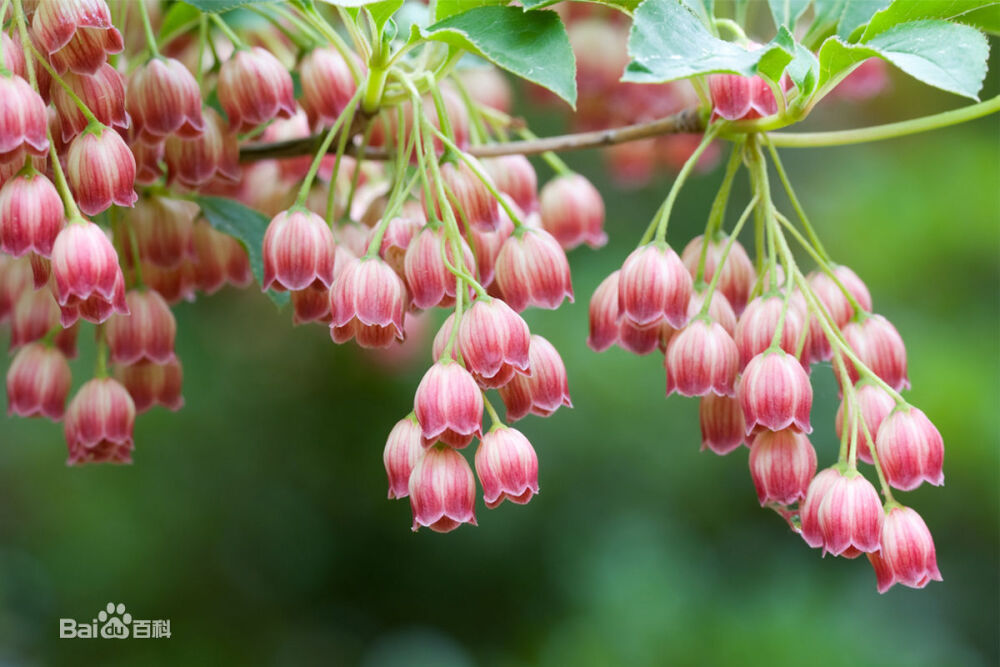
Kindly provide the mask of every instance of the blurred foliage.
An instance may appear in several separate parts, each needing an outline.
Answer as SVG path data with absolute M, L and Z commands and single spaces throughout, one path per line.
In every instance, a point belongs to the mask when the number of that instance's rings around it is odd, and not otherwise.
M 571 164 L 596 180 L 607 200 L 610 247 L 571 254 L 577 301 L 555 312 L 530 311 L 529 325 L 555 343 L 567 362 L 575 409 L 518 423 L 539 451 L 542 493 L 527 506 L 478 507 L 479 528 L 465 527 L 449 535 L 410 532 L 407 501 L 387 501 L 380 453 L 393 421 L 410 411 L 415 387 L 429 359 L 431 326 L 405 354 L 386 360 L 332 343 L 322 327 L 290 328 L 290 316 L 253 290 L 225 293 L 176 308 L 187 406 L 177 415 L 158 409 L 138 419 L 134 466 L 67 468 L 60 428 L 47 422 L 4 419 L 0 428 L 0 663 L 124 665 L 224 664 L 414 666 L 814 664 L 831 665 L 992 665 L 998 662 L 1000 563 L 998 500 L 998 332 L 999 131 L 995 116 L 966 126 L 867 146 L 784 151 L 784 161 L 833 257 L 849 264 L 869 283 L 877 310 L 895 322 L 908 344 L 913 402 L 927 412 L 945 436 L 947 485 L 900 495 L 925 517 L 934 534 L 944 581 L 919 592 L 898 587 L 880 597 L 866 560 L 822 559 L 755 500 L 744 448 L 724 458 L 698 451 L 697 403 L 676 397 L 666 401 L 661 357 L 636 358 L 616 349 L 597 355 L 585 348 L 588 297 L 601 279 L 621 263 L 667 191 L 668 174 L 639 192 L 611 188 L 597 152 L 567 155 Z M 873 124 L 938 110 L 958 101 L 897 78 L 891 95 L 854 108 L 832 102 L 807 124 L 814 128 Z M 58 617 L 91 618 L 109 601 L 124 602 L 136 618 L 170 618 L 173 636 L 170 640 L 58 641 Z M 689 184 L 675 209 L 669 235 L 679 248 L 700 230 L 720 175 L 718 170 Z M 815 370 L 814 440 L 823 466 L 835 459 L 836 390 L 829 366 Z M 94 360 L 85 328 L 74 382 L 82 383 Z M 539 133 L 559 130 L 558 118 L 540 117 Z M 734 194 L 734 209 L 747 199 L 743 183 Z

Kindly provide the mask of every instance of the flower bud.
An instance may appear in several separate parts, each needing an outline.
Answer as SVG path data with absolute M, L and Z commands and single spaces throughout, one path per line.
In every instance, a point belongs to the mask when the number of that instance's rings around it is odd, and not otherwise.
M 198 84 L 191 72 L 178 60 L 171 58 L 154 58 L 133 73 L 128 89 L 127 105 L 134 125 L 142 140 L 148 143 L 157 143 L 168 135 L 175 134 L 180 137 L 190 139 L 199 135 L 206 128 L 202 112 L 202 99 Z
M 279 214 L 270 221 L 263 242 L 263 273 L 262 290 L 300 290 L 317 283 L 328 287 L 332 284 L 335 255 L 335 242 L 331 229 L 321 217 L 305 209 L 296 208 Z
M 122 384 L 112 378 L 95 378 L 82 385 L 67 409 L 64 425 L 64 433 L 69 449 L 68 465 L 105 462 L 118 463 L 131 463 L 131 452 L 133 448 L 133 430 L 135 415 L 134 402 Z
M 87 107 L 98 120 L 105 125 L 124 130 L 130 126 L 130 119 L 125 103 L 126 92 L 124 78 L 115 68 L 105 62 L 93 75 L 68 73 L 63 76 L 64 83 Z M 60 134 L 64 143 L 68 143 L 85 130 L 89 122 L 64 86 L 58 85 L 52 89 L 51 97 L 59 119 Z
M 942 581 L 942 577 L 937 565 L 935 548 L 932 536 L 924 521 L 917 512 L 910 508 L 896 505 L 888 511 L 882 521 L 880 545 L 880 551 L 868 555 L 877 574 L 877 586 L 879 593 L 884 593 L 894 584 L 899 583 L 912 588 L 922 589 L 931 581 Z
M 557 309 L 565 297 L 573 302 L 573 293 L 568 261 L 564 252 L 554 237 L 540 229 L 523 229 L 506 240 L 496 260 L 495 280 L 507 303 L 516 311 L 521 312 L 529 305 L 549 309 Z
M 64 209 L 60 195 L 52 183 L 42 173 L 30 172 L 11 179 L 0 188 L 0 250 L 19 258 L 30 251 L 45 257 L 50 257 L 55 239 L 64 224 Z
M 530 373 L 515 375 L 509 382 L 498 390 L 506 407 L 508 420 L 517 421 L 530 413 L 547 418 L 561 406 L 572 407 L 568 386 L 567 372 L 563 360 L 554 346 L 542 336 L 532 335 L 529 349 Z
M 860 409 L 859 416 L 867 430 L 858 421 L 857 430 L 857 457 L 869 464 L 873 463 L 870 451 L 873 441 L 883 420 L 895 408 L 895 401 L 884 389 L 870 382 L 856 384 L 855 391 L 855 396 Z M 836 433 L 838 438 L 842 437 L 844 428 L 850 428 L 852 417 L 846 396 L 838 409 L 835 420 Z
M 175 268 L 188 259 L 195 259 L 192 247 L 192 231 L 194 220 L 199 210 L 195 203 L 183 200 L 153 196 L 139 202 L 136 207 L 126 213 L 125 218 L 131 226 L 135 235 L 141 259 L 162 268 Z M 130 263 L 132 259 L 130 249 L 126 247 L 126 254 Z
M 504 426 L 490 431 L 483 437 L 475 455 L 475 464 L 476 472 L 483 487 L 485 505 L 492 510 L 506 499 L 517 504 L 526 504 L 539 490 L 537 478 L 538 474 L 538 463 L 536 454 L 527 438 L 518 430 Z
M 716 289 L 726 296 L 736 314 L 742 313 L 748 302 L 749 296 L 756 281 L 756 274 L 753 264 L 744 248 L 739 242 L 735 240 L 728 254 Z M 713 279 L 724 249 L 728 242 L 728 238 L 720 236 L 708 244 L 702 281 L 709 282 Z M 704 242 L 704 235 L 693 238 L 683 250 L 681 258 L 693 278 L 696 277 Z
M 444 260 L 445 252 L 450 263 L 458 268 L 453 245 L 446 238 L 443 226 L 434 227 L 427 226 L 412 239 L 404 257 L 404 273 L 411 292 L 414 306 L 424 309 L 439 306 L 445 307 L 452 304 L 456 293 L 456 277 L 446 266 Z M 474 266 L 474 256 L 463 239 L 461 243 L 464 268 L 470 272 Z
M 179 360 L 175 359 L 165 364 L 160 364 L 144 361 L 130 365 L 117 367 L 115 376 L 123 384 L 134 401 L 136 413 L 143 413 L 158 404 L 174 412 L 184 407 L 184 400 L 181 394 L 183 375 Z
M 413 238 L 422 230 L 424 223 L 418 220 L 402 217 L 394 217 L 388 224 L 382 237 L 378 254 L 401 276 L 405 275 L 405 258 L 406 252 Z M 377 225 L 369 234 L 366 245 L 370 245 L 377 230 Z
M 740 354 L 740 364 L 744 366 L 754 357 L 770 347 L 779 323 L 783 310 L 785 314 L 779 346 L 790 355 L 796 355 L 799 342 L 803 334 L 803 319 L 800 311 L 793 301 L 789 303 L 786 310 L 784 296 L 777 294 L 769 296 L 761 296 L 750 302 L 740 317 L 736 327 L 734 338 Z
M 60 319 L 60 309 L 49 289 L 30 290 L 26 289 L 21 294 L 12 311 L 10 344 L 12 349 L 42 339 L 50 330 L 59 325 Z
M 777 104 L 773 92 L 761 76 L 748 77 L 728 74 L 716 74 L 708 77 L 709 86 L 714 118 L 722 118 L 729 121 L 754 119 L 769 116 L 778 112 Z
M 129 365 L 146 360 L 162 365 L 175 359 L 174 342 L 176 334 L 176 323 L 173 314 L 161 295 L 155 291 L 130 290 L 125 296 L 129 311 L 128 315 L 114 314 L 107 322 L 105 330 L 110 353 L 110 360 L 115 363 Z
M 332 319 L 329 289 L 319 285 L 312 285 L 302 290 L 295 291 L 290 293 L 291 301 L 293 308 L 293 324 L 297 326 L 311 322 L 317 322 L 329 325 Z
M 277 58 L 265 49 L 258 47 L 239 49 L 221 66 L 217 87 L 219 101 L 228 116 L 230 127 L 239 132 L 245 132 L 278 117 L 288 118 L 295 114 L 296 107 L 293 90 L 293 82 L 289 73 Z
M 356 92 L 357 86 L 347 62 L 336 48 L 326 47 L 312 50 L 301 61 L 300 68 L 303 104 L 309 111 L 312 118 L 321 125 L 332 124 L 342 113 Z
M 572 249 L 584 243 L 593 248 L 599 248 L 607 243 L 607 235 L 604 231 L 605 209 L 603 199 L 595 187 L 583 176 L 575 173 L 554 178 L 543 186 L 540 197 L 542 226 L 558 240 L 564 249 Z
M 807 544 L 814 549 L 823 545 L 823 535 L 819 520 L 819 511 L 821 503 L 829 490 L 841 477 L 841 473 L 836 468 L 832 467 L 821 471 L 811 480 L 804 498 L 799 506 L 800 524 L 800 533 Z
M 805 497 L 809 485 L 816 471 L 817 461 L 815 450 L 805 435 L 795 429 L 786 429 L 779 431 L 762 431 L 754 438 L 749 455 L 749 467 L 760 504 L 775 503 L 782 505 L 789 505 Z
M 905 345 L 897 330 L 887 319 L 880 315 L 871 315 L 860 321 L 850 323 L 842 329 L 844 338 L 861 361 L 879 377 L 897 391 L 908 389 L 910 385 L 907 375 L 907 365 Z M 859 377 L 856 367 L 848 363 L 848 372 L 851 382 L 856 382 Z
M 794 358 L 783 351 L 768 350 L 752 358 L 744 370 L 737 392 L 742 407 L 748 436 L 758 428 L 779 431 L 793 426 L 806 434 L 811 432 L 809 416 L 813 395 L 808 375 Z
M 425 444 L 439 440 L 453 447 L 463 448 L 475 437 L 482 437 L 481 424 L 484 405 L 482 393 L 473 376 L 458 363 L 448 357 L 432 365 L 419 383 L 415 396 L 415 414 L 420 424 Z
M 23 347 L 18 351 L 10 365 L 6 378 L 8 413 L 22 417 L 43 416 L 54 421 L 62 419 L 66 400 L 71 386 L 71 372 L 65 356 L 59 350 L 40 343 L 33 343 Z
M 875 442 L 876 451 L 884 473 L 890 485 L 901 490 L 908 491 L 916 488 L 924 481 L 936 486 L 944 484 L 943 464 L 944 450 L 942 435 L 922 411 L 910 405 L 894 409 L 879 425 Z
M 108 319 L 113 312 L 127 314 L 128 310 L 125 298 L 124 279 L 115 250 L 102 229 L 95 224 L 90 222 L 82 224 L 70 224 L 59 233 L 53 246 L 52 257 L 52 273 L 55 281 L 57 301 L 62 309 L 62 323 L 65 328 L 81 317 L 95 323 L 101 323 Z
M 409 495 L 413 520 L 412 530 L 416 531 L 423 525 L 436 532 L 444 533 L 452 531 L 465 522 L 477 526 L 474 510 L 476 484 L 472 470 L 463 456 L 449 447 L 431 447 L 424 452 L 415 465 L 409 479 Z
M 882 505 L 877 492 L 870 482 L 856 471 L 837 474 L 824 495 L 818 509 L 818 522 L 822 536 L 824 553 L 853 558 L 861 554 L 880 550 L 879 537 L 883 514 Z
M 398 421 L 389 434 L 384 451 L 383 460 L 389 483 L 388 499 L 403 498 L 409 496 L 409 480 L 412 472 L 418 460 L 423 455 L 424 449 L 422 443 L 420 425 L 412 414 Z
M 6 76 L 0 74 L 0 161 L 14 154 L 17 150 L 22 148 L 32 155 L 45 156 L 49 148 L 47 136 L 48 116 L 45 102 L 23 78 L 14 75 Z
M 484 299 L 477 299 L 462 317 L 458 334 L 458 345 L 467 368 L 479 384 L 485 388 L 501 387 L 511 380 L 516 372 L 528 373 L 530 334 L 527 323 L 502 300 L 488 297 Z
M 700 318 L 695 320 L 670 339 L 665 356 L 667 396 L 675 391 L 684 396 L 701 396 L 710 393 L 729 396 L 735 395 L 734 383 L 739 370 L 739 355 L 736 344 L 731 337 L 719 323 Z
M 632 252 L 622 266 L 619 282 L 619 308 L 623 317 L 641 328 L 664 320 L 674 328 L 680 328 L 686 323 L 688 306 L 692 290 L 692 279 L 678 256 L 670 247 L 663 244 L 647 244 Z
M 735 450 L 746 441 L 746 430 L 742 411 L 739 402 L 734 398 L 708 393 L 701 398 L 699 404 L 699 412 L 702 444 L 701 451 L 708 449 L 719 455 L 725 455 Z
M 589 333 L 587 344 L 591 349 L 597 352 L 602 352 L 618 342 L 620 329 L 618 302 L 618 295 L 620 271 L 616 270 L 604 279 L 595 290 L 591 298 L 589 306 Z
M 204 132 L 188 140 L 176 135 L 167 136 L 164 146 L 164 157 L 167 167 L 169 184 L 178 183 L 189 188 L 196 188 L 218 178 L 234 181 L 239 178 L 239 149 L 236 134 L 226 129 L 222 120 L 212 108 L 205 108 L 203 112 L 204 124 Z
M 481 231 L 495 231 L 500 225 L 499 203 L 478 175 L 464 162 L 446 163 L 441 166 L 441 182 L 457 223 L 463 228 L 475 228 Z M 425 205 L 429 218 L 432 214 L 439 220 L 443 219 L 438 194 L 435 190 L 433 210 L 425 200 Z
M 136 170 L 135 159 L 125 142 L 114 130 L 103 128 L 97 131 L 87 131 L 76 138 L 69 146 L 66 161 L 66 175 L 76 201 L 80 209 L 88 215 L 95 215 L 115 204 L 125 207 L 133 206 L 138 198 L 134 189 Z
M 350 260 L 330 289 L 330 302 L 332 318 L 330 326 L 332 339 L 340 344 L 354 337 L 362 347 L 387 347 L 397 340 L 405 340 L 404 316 L 408 306 L 406 287 L 394 270 L 381 258 L 374 257 Z
M 109 9 L 105 0 L 39 0 L 32 19 L 32 38 L 42 53 L 48 56 L 50 63 L 57 73 L 62 74 L 69 70 L 82 74 L 94 74 L 107 59 L 108 54 L 120 53 L 124 46 L 121 34 L 113 25 Z
M 521 211 L 528 215 L 539 210 L 539 197 L 537 187 L 537 176 L 533 167 L 528 159 L 523 155 L 507 155 L 483 161 L 483 163 L 499 191 L 509 196 Z

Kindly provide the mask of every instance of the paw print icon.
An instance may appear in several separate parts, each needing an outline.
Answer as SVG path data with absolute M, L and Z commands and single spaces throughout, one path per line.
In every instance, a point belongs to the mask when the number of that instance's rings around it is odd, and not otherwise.
M 126 612 L 124 603 L 117 603 L 109 602 L 105 610 L 101 610 L 98 615 L 98 620 L 101 624 L 100 633 L 101 637 L 107 639 L 123 639 L 128 638 L 130 634 L 130 630 L 129 626 L 132 621 L 132 615 Z

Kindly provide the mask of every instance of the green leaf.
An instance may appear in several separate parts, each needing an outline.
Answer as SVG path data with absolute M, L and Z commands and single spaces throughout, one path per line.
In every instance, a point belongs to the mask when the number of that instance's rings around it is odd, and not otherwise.
M 433 21 L 440 21 L 451 16 L 463 13 L 467 11 L 478 7 L 493 6 L 500 6 L 509 4 L 510 0 L 435 0 L 433 12 Z
M 683 0 L 684 4 L 708 27 L 714 18 L 714 0 Z
M 961 16 L 968 13 L 997 6 L 997 1 L 969 0 L 922 0 L 918 2 L 911 0 L 895 0 L 885 9 L 875 14 L 868 23 L 861 40 L 865 42 L 899 24 L 927 19 L 937 19 L 961 21 Z
M 211 13 L 222 13 L 245 6 L 257 4 L 266 4 L 274 2 L 276 0 L 182 0 L 186 3 L 204 12 Z
M 835 36 L 825 41 L 820 51 L 820 86 L 833 86 L 849 73 L 853 66 L 870 57 L 881 57 L 920 81 L 944 90 L 977 100 L 986 73 L 989 48 L 985 36 L 974 28 L 941 20 L 922 20 L 896 25 L 862 44 L 847 44 Z
M 641 0 L 583 0 L 591 3 L 604 5 L 616 9 L 625 13 L 631 14 L 640 4 Z M 563 1 L 561 0 L 521 0 L 521 4 L 526 11 L 549 7 Z
M 1000 3 L 997 3 L 973 10 L 955 17 L 954 20 L 959 22 L 996 35 L 1000 35 Z
M 776 27 L 785 26 L 790 29 L 794 28 L 795 24 L 808 8 L 812 0 L 768 0 L 768 4 Z
M 738 44 L 722 40 L 711 34 L 692 12 L 678 0 L 645 0 L 636 11 L 628 45 L 631 61 L 622 80 L 640 83 L 661 83 L 711 73 L 730 73 L 748 76 L 762 74 L 776 81 L 792 57 L 794 41 L 787 30 L 780 31 L 772 42 L 757 50 L 749 51 Z
M 192 5 L 185 2 L 177 2 L 172 5 L 165 15 L 161 23 L 159 35 L 159 42 L 164 43 L 174 36 L 191 28 L 197 25 L 197 24 L 202 13 Z
M 837 35 L 850 42 L 853 34 L 860 28 L 864 27 L 876 13 L 889 5 L 892 0 L 847 0 L 837 27 Z
M 387 21 L 403 6 L 405 0 L 380 0 L 379 2 L 375 2 L 366 6 L 367 12 L 368 10 L 371 14 L 380 35 Z
M 357 8 L 381 2 L 384 0 L 318 0 L 330 5 L 348 8 Z
M 247 251 L 252 271 L 259 284 L 263 278 L 263 267 L 262 248 L 263 238 L 269 222 L 268 218 L 259 212 L 230 199 L 210 196 L 199 196 L 194 199 L 199 205 L 206 220 L 216 229 L 237 239 Z M 285 305 L 289 299 L 287 292 L 278 292 L 269 289 L 267 294 L 279 307 Z
M 798 90 L 801 99 L 805 99 L 812 95 L 818 85 L 820 64 L 816 56 L 802 44 L 796 44 L 794 58 L 786 67 L 785 71 Z
M 421 31 L 422 37 L 465 49 L 520 77 L 543 86 L 561 97 L 575 108 L 576 100 L 576 75 L 575 58 L 564 26 L 558 15 L 551 11 L 537 11 L 525 12 L 516 7 L 487 6 L 473 9 L 438 22 Z

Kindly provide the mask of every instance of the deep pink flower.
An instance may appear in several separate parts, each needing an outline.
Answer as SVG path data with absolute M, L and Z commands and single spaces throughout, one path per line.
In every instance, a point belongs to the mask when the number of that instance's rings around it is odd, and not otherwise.
M 871 439 L 867 436 L 862 424 L 858 421 L 857 444 L 857 456 L 868 464 L 872 463 L 870 447 L 884 418 L 895 408 L 895 400 L 882 388 L 868 381 L 858 384 L 855 388 L 855 396 L 860 407 L 859 418 L 863 420 Z M 838 409 L 835 420 L 835 426 L 838 439 L 842 437 L 844 428 L 850 429 L 851 423 L 851 413 L 846 397 Z
M 64 432 L 69 451 L 68 464 L 111 462 L 116 463 L 131 463 L 131 452 L 133 448 L 133 430 L 135 415 L 135 405 L 130 395 L 122 384 L 112 378 L 95 378 L 84 384 L 71 401 L 66 413 Z
M 409 478 L 409 495 L 413 520 L 412 530 L 416 531 L 423 525 L 436 532 L 450 532 L 465 522 L 477 526 L 474 510 L 476 484 L 472 470 L 465 458 L 451 447 L 435 446 L 427 449 L 418 460 Z
M 71 385 L 71 372 L 65 356 L 56 348 L 47 346 L 41 343 L 33 343 L 23 347 L 18 351 L 10 365 L 6 378 L 6 385 L 8 408 L 8 415 L 13 414 L 23 417 L 44 416 L 54 421 L 58 421 L 63 417 L 65 404 Z
M 815 451 L 805 434 L 793 429 L 786 429 L 779 431 L 762 431 L 754 439 L 751 445 L 749 460 L 749 466 L 760 504 L 774 503 L 788 505 L 804 498 L 810 483 L 816 471 L 817 460 Z
M 454 447 L 461 448 L 467 446 L 473 437 L 481 437 L 482 412 L 484 407 L 482 392 L 472 375 L 458 363 L 448 357 L 433 364 L 423 377 L 416 391 L 414 403 L 416 416 L 420 424 L 425 443 L 431 444 L 438 440 Z
M 362 347 L 387 347 L 397 340 L 402 341 L 405 337 L 404 316 L 408 306 L 406 287 L 394 270 L 381 258 L 373 257 L 359 260 L 349 260 L 330 290 L 330 300 L 332 319 L 330 324 L 331 336 L 335 342 L 342 343 L 354 337 Z
M 303 105 L 309 112 L 312 119 L 320 125 L 333 124 L 344 110 L 357 90 L 357 86 L 347 62 L 338 50 L 332 47 L 312 49 L 303 59 L 300 65 Z
M 773 339 L 781 314 L 784 309 L 784 295 L 776 295 L 757 297 L 747 305 L 737 324 L 734 338 L 740 354 L 740 363 L 744 366 L 755 356 L 769 348 Z M 790 301 L 786 312 L 779 345 L 785 352 L 796 356 L 804 325 L 802 315 L 794 301 Z
M 53 67 L 60 75 L 68 70 L 82 74 L 93 74 L 105 63 L 108 54 L 120 53 L 124 46 L 121 34 L 113 25 L 109 9 L 105 0 L 38 0 L 32 21 L 32 37 L 41 52 L 48 56 Z
M 217 87 L 219 101 L 228 116 L 230 127 L 239 132 L 245 132 L 277 117 L 288 118 L 294 115 L 296 108 L 293 91 L 293 82 L 290 74 L 276 57 L 262 47 L 241 48 L 221 66 Z
M 870 482 L 856 471 L 849 471 L 845 473 L 837 473 L 837 477 L 831 481 L 817 509 L 818 523 L 822 536 L 824 552 L 853 559 L 862 553 L 869 553 L 880 550 L 879 538 L 883 515 L 883 508 L 877 492 Z
M 888 481 L 893 487 L 906 491 L 914 489 L 925 481 L 938 487 L 944 483 L 943 465 L 944 449 L 942 435 L 922 411 L 911 406 L 906 406 L 895 409 L 884 418 L 878 428 L 875 445 L 882 468 Z
M 102 229 L 92 222 L 81 224 L 70 224 L 59 233 L 54 244 L 52 254 L 52 272 L 55 282 L 57 300 L 62 310 L 62 324 L 67 327 L 81 317 L 91 322 L 100 323 L 108 319 L 113 312 L 127 314 L 128 310 L 125 298 L 124 279 L 114 248 Z
M 176 333 L 176 322 L 170 308 L 158 292 L 150 290 L 146 291 L 131 290 L 125 295 L 129 311 L 128 315 L 117 314 L 111 316 L 105 327 L 111 362 L 129 365 L 145 360 L 160 364 L 165 364 L 175 359 L 174 344 Z
M 621 316 L 637 326 L 645 327 L 664 320 L 674 328 L 680 328 L 686 323 L 688 306 L 692 290 L 692 279 L 677 254 L 666 244 L 647 244 L 633 251 L 623 263 L 619 280 L 619 308 Z
M 744 370 L 737 392 L 743 411 L 748 435 L 759 428 L 777 431 L 793 426 L 806 434 L 812 431 L 809 418 L 813 395 L 809 377 L 795 358 L 781 350 L 768 350 L 752 358 Z
M 813 548 L 818 548 L 824 544 L 822 529 L 819 520 L 819 510 L 822 502 L 830 488 L 841 478 L 841 473 L 836 468 L 832 467 L 820 471 L 812 480 L 809 485 L 805 496 L 799 506 L 800 524 L 800 533 L 807 544 Z
M 453 244 L 448 241 L 441 226 L 433 227 L 427 226 L 414 237 L 407 248 L 404 260 L 404 272 L 415 306 L 422 309 L 452 305 L 456 292 L 456 277 L 446 266 L 444 260 L 445 252 L 449 262 L 458 268 Z M 462 261 L 465 269 L 471 272 L 475 265 L 474 255 L 463 239 L 461 243 Z
M 10 343 L 12 349 L 42 339 L 50 330 L 59 325 L 60 321 L 60 309 L 49 289 L 30 290 L 26 289 L 21 294 L 13 308 L 11 318 L 11 328 Z
M 16 304 L 25 290 L 31 285 L 33 280 L 31 263 L 28 258 L 13 259 L 0 253 L 0 324 L 9 320 Z
M 620 275 L 620 271 L 616 270 L 604 279 L 596 289 L 591 298 L 589 305 L 589 333 L 587 344 L 593 351 L 602 352 L 618 342 L 620 330 L 618 302 L 618 290 Z
M 483 162 L 500 192 L 508 195 L 518 208 L 526 214 L 535 213 L 539 208 L 539 195 L 537 187 L 537 177 L 534 168 L 524 155 L 508 155 L 487 160 Z
M 503 246 L 514 230 L 514 225 L 506 212 L 501 208 L 500 215 L 501 221 L 497 231 L 483 232 L 476 229 L 469 230 L 473 241 L 475 262 L 480 283 L 484 286 L 489 286 L 494 283 L 496 261 Z
M 564 249 L 569 250 L 585 243 L 594 249 L 605 245 L 608 237 L 604 230 L 605 208 L 603 200 L 600 194 L 590 181 L 581 175 L 575 173 L 554 178 L 543 186 L 540 196 L 542 226 L 558 240 Z
M 516 372 L 527 373 L 529 366 L 529 354 L 530 334 L 527 323 L 502 300 L 487 297 L 486 299 L 477 299 L 463 315 L 458 331 L 458 343 L 464 362 L 479 384 L 486 388 L 496 388 L 504 385 L 511 380 Z
M 142 200 L 125 216 L 134 231 L 141 259 L 162 268 L 175 268 L 184 262 L 196 258 L 192 244 L 192 231 L 199 208 L 194 202 L 157 196 L 153 196 Z M 130 247 L 126 246 L 125 253 L 129 261 L 133 260 Z
M 66 161 L 66 175 L 78 206 L 86 215 L 95 215 L 115 204 L 125 207 L 133 206 L 138 198 L 134 189 L 136 173 L 135 159 L 125 142 L 116 131 L 106 127 L 96 131 L 86 131 L 74 139 L 68 149 Z
M 888 510 L 882 523 L 880 544 L 881 548 L 879 552 L 869 554 L 869 558 L 876 572 L 878 593 L 884 593 L 894 584 L 899 583 L 912 588 L 923 588 L 931 581 L 942 581 L 942 577 L 937 565 L 935 548 L 932 536 L 924 521 L 917 512 L 910 508 L 897 505 Z
M 140 138 L 147 143 L 157 143 L 170 134 L 189 139 L 200 135 L 206 126 L 202 112 L 202 98 L 197 82 L 189 70 L 178 59 L 158 57 L 152 59 L 135 71 L 129 83 L 127 100 L 128 110 Z
M 675 391 L 684 396 L 700 396 L 710 393 L 731 396 L 735 395 L 734 383 L 739 370 L 739 354 L 735 343 L 732 338 L 719 323 L 697 319 L 673 336 L 668 345 L 664 360 L 666 372 L 666 390 L 668 396 Z
M 907 364 L 905 344 L 895 327 L 882 315 L 870 315 L 859 321 L 850 323 L 844 327 L 842 332 L 845 339 L 857 356 L 879 377 L 896 390 L 908 389 L 910 385 L 907 375 Z M 856 382 L 860 376 L 853 364 L 847 363 L 850 382 Z
M 495 231 L 500 224 L 499 204 L 485 184 L 469 166 L 461 161 L 457 163 L 446 163 L 441 166 L 441 182 L 457 223 L 464 229 L 471 227 L 483 231 Z M 433 207 L 425 200 L 425 207 L 429 218 L 432 214 L 439 220 L 443 219 L 438 193 L 434 191 Z
M 65 222 L 64 211 L 62 200 L 54 185 L 41 173 L 31 172 L 11 179 L 0 188 L 0 249 L 16 257 L 32 252 L 45 257 L 50 257 L 55 239 Z
M 181 393 L 183 377 L 182 368 L 179 360 L 175 359 L 165 364 L 158 364 L 147 361 L 141 361 L 135 364 L 117 367 L 115 376 L 124 385 L 134 402 L 136 413 L 143 413 L 157 404 L 175 412 L 184 406 L 184 400 Z
M 124 130 L 130 126 L 130 118 L 125 105 L 126 90 L 123 76 L 111 64 L 103 63 L 94 74 L 78 74 L 70 72 L 63 75 L 64 82 L 87 107 L 99 121 L 105 125 Z M 58 116 L 62 142 L 67 143 L 84 131 L 89 122 L 64 87 L 59 85 L 52 88 L 51 97 Z
M 567 373 L 563 360 L 554 346 L 546 339 L 538 335 L 532 335 L 529 349 L 530 367 L 530 374 L 517 374 L 505 385 L 498 390 L 506 407 L 508 420 L 517 421 L 530 413 L 545 417 L 549 416 L 561 406 L 572 407 L 568 385 Z
M 293 324 L 297 326 L 306 323 L 315 322 L 330 324 L 332 316 L 329 289 L 319 285 L 312 285 L 301 290 L 290 292 L 293 309 Z
M 503 426 L 492 430 L 483 437 L 475 455 L 475 468 L 483 488 L 484 498 L 486 506 L 491 509 L 496 507 L 506 499 L 517 504 L 525 504 L 539 491 L 538 482 L 538 463 L 536 454 L 527 438 L 518 430 Z
M 8 157 L 13 158 L 18 150 L 22 148 L 32 155 L 45 156 L 49 148 L 47 134 L 48 116 L 44 100 L 33 90 L 28 82 L 17 76 L 0 76 L 0 161 L 6 161 Z
M 505 241 L 496 260 L 495 280 L 506 302 L 515 310 L 520 312 L 530 305 L 548 309 L 557 309 L 565 298 L 574 301 L 568 262 L 565 253 L 556 240 L 549 233 L 539 229 L 522 228 Z
M 207 107 L 203 111 L 204 131 L 193 138 L 186 138 L 176 135 L 167 136 L 164 146 L 164 158 L 168 172 L 168 184 L 179 183 L 189 188 L 198 188 L 217 178 L 229 181 L 236 181 L 240 174 L 238 162 L 239 148 L 235 132 L 227 129 L 218 113 Z
M 415 219 L 397 216 L 390 220 L 382 237 L 379 249 L 379 254 L 400 276 L 405 276 L 405 255 L 410 244 L 416 235 L 422 230 L 424 223 Z M 370 245 L 376 232 L 376 228 L 372 228 L 366 243 Z
M 264 262 L 262 289 L 291 290 L 300 290 L 317 283 L 329 287 L 333 281 L 335 254 L 335 241 L 332 231 L 323 218 L 305 208 L 295 208 L 280 213 L 271 220 L 264 236 L 262 253 Z
M 420 427 L 414 415 L 412 414 L 398 421 L 389 434 L 384 451 L 383 460 L 388 479 L 388 498 L 406 498 L 409 494 L 409 480 L 412 472 L 418 460 L 424 452 Z
M 216 230 L 203 220 L 195 223 L 192 232 L 192 246 L 195 256 L 193 278 L 199 289 L 209 294 L 213 293 L 227 282 L 238 287 L 247 287 L 253 279 L 247 253 L 243 246 L 234 238 Z
M 713 110 L 713 117 L 729 120 L 748 120 L 772 115 L 778 112 L 777 104 L 773 92 L 764 79 L 758 76 L 749 77 L 727 74 L 716 74 L 708 77 L 709 86 Z
M 733 451 L 746 442 L 746 431 L 742 410 L 738 401 L 734 398 L 709 393 L 701 398 L 699 404 L 699 413 L 701 433 L 701 451 L 708 449 L 719 455 L 725 455 Z

